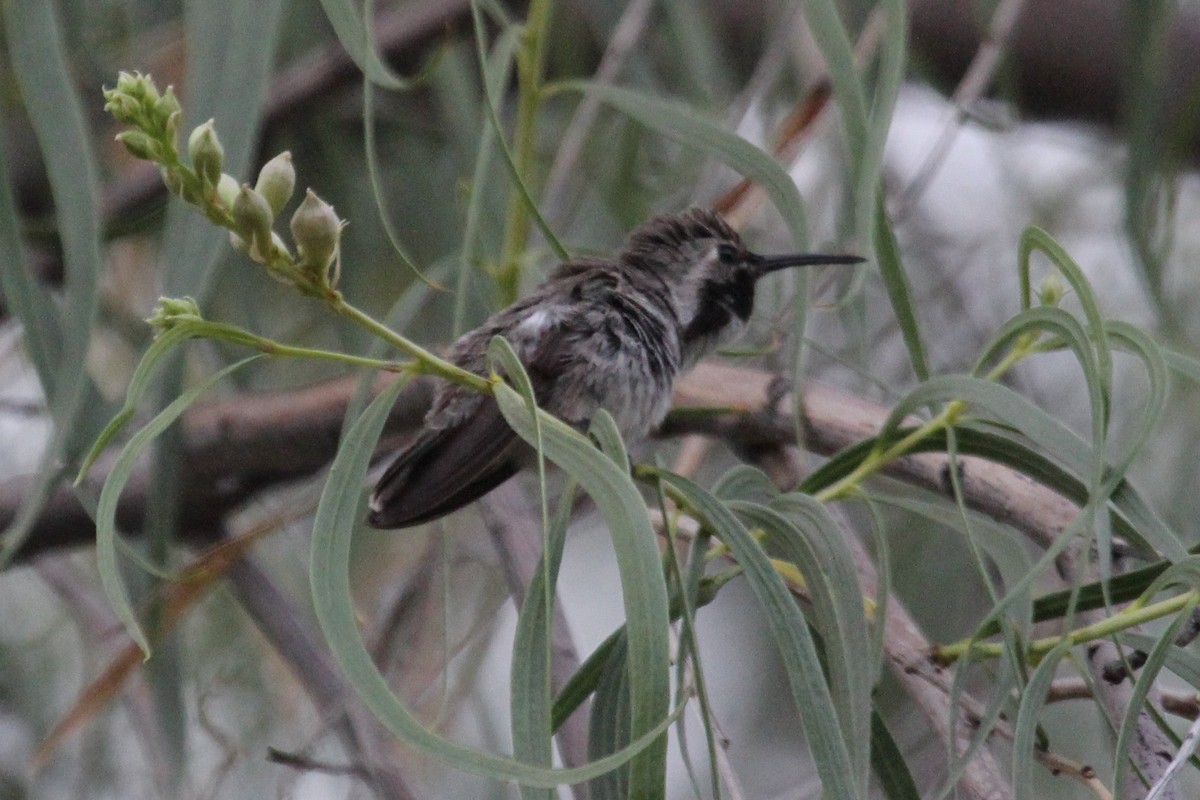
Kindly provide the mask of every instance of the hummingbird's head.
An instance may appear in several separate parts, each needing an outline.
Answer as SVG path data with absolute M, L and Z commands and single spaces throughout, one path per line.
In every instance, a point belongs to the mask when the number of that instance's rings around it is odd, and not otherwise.
M 826 264 L 850 264 L 864 261 L 858 256 L 799 254 L 761 256 L 748 250 L 739 236 L 720 215 L 709 210 L 694 208 L 679 214 L 656 217 L 631 234 L 620 256 L 622 263 L 640 273 L 657 275 L 668 289 L 674 312 L 680 324 L 682 345 L 697 355 L 741 333 L 753 310 L 755 286 L 759 278 L 771 272 L 790 267 Z

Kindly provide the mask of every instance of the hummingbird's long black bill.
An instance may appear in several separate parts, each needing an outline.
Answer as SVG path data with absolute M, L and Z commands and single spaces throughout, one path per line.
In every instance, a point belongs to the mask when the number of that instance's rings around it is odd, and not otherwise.
M 749 263 L 755 268 L 756 276 L 760 277 L 771 272 L 793 267 L 808 266 L 851 264 L 863 263 L 866 259 L 862 257 L 845 254 L 785 254 L 770 256 L 753 255 Z

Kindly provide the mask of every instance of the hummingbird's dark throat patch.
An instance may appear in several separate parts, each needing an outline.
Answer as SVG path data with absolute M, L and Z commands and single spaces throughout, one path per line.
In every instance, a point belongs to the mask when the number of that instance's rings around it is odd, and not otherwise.
M 711 281 L 704 284 L 697 299 L 696 313 L 683 332 L 683 340 L 687 343 L 699 338 L 717 334 L 728 325 L 735 315 L 740 321 L 745 322 L 753 312 L 755 281 L 749 273 L 740 272 L 730 281 Z

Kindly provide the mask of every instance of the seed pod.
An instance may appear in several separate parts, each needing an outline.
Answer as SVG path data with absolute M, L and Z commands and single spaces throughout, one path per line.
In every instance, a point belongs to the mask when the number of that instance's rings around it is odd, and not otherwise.
M 147 134 L 137 129 L 131 129 L 117 134 L 116 138 L 133 157 L 145 160 L 155 160 L 160 148 L 157 142 Z
M 154 102 L 153 107 L 156 113 L 164 119 L 172 115 L 181 111 L 181 107 L 175 94 L 172 86 L 168 86 L 158 99 Z
M 268 202 L 274 214 L 278 215 L 291 198 L 295 187 L 295 172 L 290 151 L 284 151 L 267 162 L 260 171 L 255 188 Z
M 303 201 L 291 219 L 291 229 L 301 263 L 306 270 L 325 275 L 338 249 L 342 225 L 332 206 L 321 199 L 309 188 Z
M 193 169 L 207 187 L 215 187 L 219 181 L 223 169 L 224 151 L 216 135 L 212 119 L 193 129 L 188 142 L 188 149 Z
M 175 146 L 178 126 L 182 115 L 180 105 L 173 91 L 173 87 L 168 86 L 161 96 L 153 105 L 153 114 L 164 135 L 164 140 L 170 142 L 171 146 Z
M 233 204 L 232 213 L 238 234 L 251 243 L 252 249 L 262 253 L 267 251 L 271 237 L 272 214 L 268 202 L 247 184 L 243 184 Z

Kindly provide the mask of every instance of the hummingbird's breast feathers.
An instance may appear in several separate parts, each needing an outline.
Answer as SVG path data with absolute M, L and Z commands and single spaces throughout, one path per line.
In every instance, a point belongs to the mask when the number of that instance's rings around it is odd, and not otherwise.
M 498 313 L 456 342 L 447 357 L 456 364 L 478 374 L 487 375 L 487 344 L 498 334 L 507 340 L 528 372 L 540 406 L 569 423 L 585 426 L 599 407 L 606 408 L 626 435 L 643 436 L 661 421 L 669 407 L 672 385 L 683 363 L 678 323 L 668 288 L 661 279 L 649 280 L 613 260 L 585 259 L 562 264 L 533 294 Z M 454 425 L 474 412 L 484 400 L 477 394 L 453 384 L 442 384 L 426 423 L 435 427 Z

